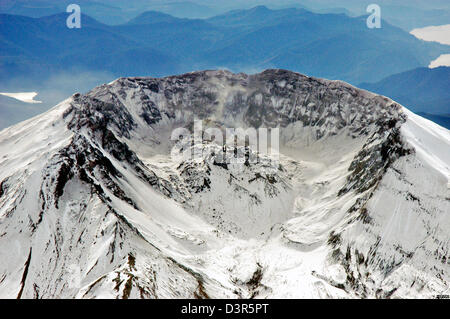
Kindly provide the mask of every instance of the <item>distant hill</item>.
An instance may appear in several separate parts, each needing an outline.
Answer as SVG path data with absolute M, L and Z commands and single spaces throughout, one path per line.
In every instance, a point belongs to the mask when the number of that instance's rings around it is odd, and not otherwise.
M 368 29 L 364 17 L 353 18 L 343 14 L 319 14 L 300 9 L 271 10 L 262 5 L 248 10 L 235 10 L 219 16 L 202 20 L 183 19 L 153 11 L 144 13 L 125 24 L 111 27 L 83 14 L 81 29 L 68 29 L 65 24 L 68 13 L 39 18 L 33 18 L 11 15 L 0 15 L 0 79 L 6 79 L 27 73 L 31 77 L 41 77 L 70 67 L 90 70 L 107 71 L 118 76 L 146 75 L 157 76 L 184 72 L 200 69 L 228 68 L 234 71 L 255 71 L 268 68 L 284 68 L 319 77 L 344 80 L 353 84 L 378 81 L 390 75 L 426 65 L 441 54 L 450 51 L 450 46 L 421 41 L 404 31 L 385 23 L 381 29 Z
M 246 30 L 241 36 L 227 41 L 206 54 L 206 59 L 214 61 L 215 65 L 226 65 L 235 69 L 252 64 L 257 68 L 274 67 L 285 68 L 320 77 L 343 80 L 354 84 L 362 82 L 357 79 L 364 78 L 372 83 L 390 75 L 429 64 L 431 56 L 435 56 L 437 51 L 447 52 L 450 47 L 439 47 L 420 41 L 399 28 L 393 27 L 384 21 L 382 29 L 368 29 L 366 25 L 366 17 L 351 18 L 343 14 L 319 14 L 300 9 L 271 10 L 262 6 L 247 10 L 236 10 L 207 20 L 207 22 L 219 27 L 233 27 L 239 30 Z
M 100 1 L 84 0 L 79 0 L 75 1 L 71 0 L 8 0 L 2 5 L 0 5 L 0 13 L 16 15 L 20 15 L 37 18 L 57 14 L 66 11 L 67 6 L 70 4 L 75 3 L 82 8 L 82 13 L 91 16 L 104 23 L 111 24 L 119 24 L 124 23 L 132 17 L 138 15 L 132 10 L 124 10 L 116 5 L 112 5 L 111 1 L 102 3 Z
M 174 16 L 184 18 L 191 18 L 195 19 L 200 18 L 207 18 L 212 16 L 218 13 L 221 9 L 189 1 L 160 1 L 150 6 L 151 10 L 160 11 Z
M 142 13 L 149 10 L 163 12 L 177 17 L 188 18 L 206 18 L 225 11 L 223 8 L 211 7 L 193 2 L 189 1 L 174 1 L 148 0 L 146 1 L 138 0 L 117 1 L 109 0 L 9 0 L 0 1 L 0 13 L 26 16 L 37 18 L 65 12 L 68 5 L 74 3 L 81 7 L 83 13 L 93 17 L 99 21 L 111 25 L 116 25 L 125 23 Z
M 302 8 L 319 13 L 344 13 L 350 16 L 366 15 L 366 7 L 370 2 L 365 3 L 355 0 L 300 0 L 285 0 L 281 1 L 261 0 L 256 1 L 228 0 L 194 0 L 190 1 L 180 0 L 125 0 L 77 0 L 75 3 L 83 7 L 83 13 L 91 16 L 104 23 L 112 25 L 122 24 L 148 10 L 163 12 L 179 18 L 206 18 L 223 13 L 232 9 L 247 9 L 251 5 L 264 4 L 273 9 L 292 7 Z M 383 19 L 396 26 L 400 27 L 409 32 L 413 29 L 433 25 L 440 25 L 449 23 L 450 13 L 450 5 L 448 0 L 427 0 L 408 1 L 402 0 L 376 0 L 382 8 Z M 73 0 L 2 0 L 0 4 L 0 13 L 37 17 L 41 17 L 64 12 L 68 4 L 74 3 Z
M 185 19 L 177 18 L 168 14 L 156 11 L 147 11 L 130 20 L 127 24 L 130 25 L 143 25 L 147 24 L 164 23 L 178 23 L 184 21 L 182 20 L 186 21 L 189 19 Z
M 149 75 L 158 76 L 178 72 L 178 62 L 176 58 L 167 53 L 159 51 L 156 46 L 133 40 L 130 36 L 123 36 L 112 27 L 101 23 L 85 15 L 82 15 L 82 29 L 70 29 L 66 27 L 67 14 L 62 13 L 55 15 L 36 19 L 22 16 L 6 15 L 0 15 L 0 74 L 0 79 L 6 80 L 26 74 L 37 79 L 41 79 L 57 72 L 75 69 L 102 71 L 107 71 L 117 75 Z
M 233 10 L 223 14 L 207 19 L 207 22 L 215 25 L 232 27 L 259 26 L 266 26 L 280 23 L 281 19 L 288 17 L 293 17 L 308 12 L 304 9 L 292 8 L 273 10 L 261 5 L 247 10 Z
M 415 112 L 421 112 L 430 114 L 445 115 L 450 114 L 450 67 L 441 67 L 433 69 L 425 68 L 419 68 L 390 76 L 376 83 L 361 83 L 359 87 L 390 97 Z

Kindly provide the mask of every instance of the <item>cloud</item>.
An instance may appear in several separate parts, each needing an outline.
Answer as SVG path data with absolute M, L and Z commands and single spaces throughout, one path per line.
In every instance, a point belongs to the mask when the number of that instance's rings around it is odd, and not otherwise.
M 427 41 L 440 42 L 438 43 L 450 45 L 450 24 L 447 25 L 437 26 L 431 26 L 412 30 L 410 33 L 419 39 L 421 39 Z
M 0 92 L 0 95 L 2 95 L 10 97 L 18 100 L 23 102 L 33 104 L 42 103 L 42 101 L 40 101 L 34 100 L 34 97 L 39 93 L 35 92 L 28 92 L 12 93 L 8 93 Z

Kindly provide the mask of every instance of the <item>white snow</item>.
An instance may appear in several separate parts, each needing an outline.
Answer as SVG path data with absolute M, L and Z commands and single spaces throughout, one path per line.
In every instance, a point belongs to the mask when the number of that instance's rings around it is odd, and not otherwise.
M 421 28 L 413 29 L 410 33 L 419 39 L 426 41 L 437 42 L 443 44 L 450 45 L 450 24 L 445 25 L 437 26 L 432 26 Z M 436 59 L 430 62 L 429 68 L 435 68 L 441 66 L 450 66 L 450 53 L 448 54 L 443 54 Z
M 450 24 L 446 25 L 436 26 L 430 26 L 422 28 L 413 29 L 410 33 L 419 39 L 427 41 L 440 42 L 438 43 L 450 45 Z
M 450 54 L 443 54 L 436 59 L 430 62 L 429 68 L 436 68 L 442 66 L 450 66 Z
M 431 121 L 419 116 L 404 108 L 404 112 L 408 115 L 408 120 L 402 127 L 402 132 L 407 140 L 415 149 L 419 158 L 429 165 L 430 169 L 438 170 L 441 174 L 447 178 L 449 187 L 450 190 L 450 131 L 447 129 L 442 127 Z
M 39 94 L 36 92 L 28 92 L 12 93 L 8 93 L 0 92 L 0 95 L 2 95 L 10 97 L 26 103 L 35 104 L 42 103 L 42 101 L 40 101 L 34 100 L 34 97 Z

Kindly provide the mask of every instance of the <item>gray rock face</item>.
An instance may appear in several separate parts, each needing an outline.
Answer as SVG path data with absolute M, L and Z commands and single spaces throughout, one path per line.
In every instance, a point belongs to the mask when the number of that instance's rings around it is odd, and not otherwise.
M 400 110 L 400 106 L 385 98 L 362 91 L 342 82 L 322 80 L 308 77 L 285 70 L 268 70 L 257 75 L 235 74 L 224 71 L 204 71 L 160 79 L 142 78 L 122 78 L 109 85 L 100 87 L 88 94 L 86 98 L 93 98 L 114 106 L 114 123 L 119 127 L 126 128 L 133 123 L 118 99 L 129 97 L 140 105 L 140 115 L 150 125 L 159 122 L 162 114 L 170 118 L 176 118 L 179 111 L 200 119 L 217 118 L 224 122 L 228 119 L 241 119 L 245 124 L 255 127 L 284 127 L 293 122 L 300 121 L 305 126 L 315 127 L 319 138 L 326 134 L 332 134 L 347 127 L 352 134 L 363 134 L 368 132 L 368 127 L 374 124 L 383 125 L 392 125 L 383 122 L 403 120 Z M 84 114 L 92 114 L 93 103 L 85 102 Z M 96 102 L 106 116 L 111 115 L 106 107 Z M 128 95 L 130 88 L 133 92 L 132 97 Z M 120 105 L 120 114 L 117 110 Z

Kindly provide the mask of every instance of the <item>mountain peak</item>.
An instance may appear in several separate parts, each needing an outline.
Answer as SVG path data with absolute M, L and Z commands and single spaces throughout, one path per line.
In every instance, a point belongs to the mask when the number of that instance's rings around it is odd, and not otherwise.
M 189 19 L 185 19 L 177 18 L 171 15 L 157 11 L 147 11 L 143 13 L 132 19 L 126 24 L 131 25 L 142 25 L 146 24 L 163 23 L 171 23 L 183 21 L 187 21 Z
M 249 11 L 260 12 L 266 12 L 271 11 L 267 6 L 263 5 L 259 5 L 257 6 L 256 6 L 250 9 Z

